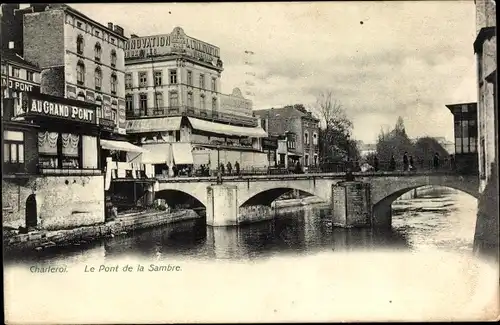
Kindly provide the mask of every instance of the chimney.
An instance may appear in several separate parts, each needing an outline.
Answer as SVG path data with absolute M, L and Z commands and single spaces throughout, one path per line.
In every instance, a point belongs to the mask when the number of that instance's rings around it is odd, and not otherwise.
M 122 27 L 118 25 L 115 25 L 114 27 L 114 31 L 118 34 L 122 36 L 123 36 L 124 32 L 123 34 L 124 31 Z
M 113 30 L 113 23 L 112 22 L 108 22 L 108 29 Z

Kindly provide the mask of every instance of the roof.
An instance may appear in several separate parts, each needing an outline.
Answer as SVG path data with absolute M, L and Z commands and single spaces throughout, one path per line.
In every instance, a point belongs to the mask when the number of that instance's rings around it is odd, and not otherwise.
M 255 115 L 262 117 L 281 117 L 286 118 L 301 117 L 309 118 L 319 122 L 319 119 L 311 115 L 305 113 L 292 106 L 284 106 L 286 107 L 278 108 L 264 109 L 258 110 L 254 110 Z
M 2 61 L 5 61 L 4 60 L 8 62 L 15 63 L 25 68 L 33 70 L 34 70 L 40 73 L 41 69 L 35 65 L 32 64 L 25 60 L 20 56 L 18 54 L 11 50 L 2 50 L 1 53 Z

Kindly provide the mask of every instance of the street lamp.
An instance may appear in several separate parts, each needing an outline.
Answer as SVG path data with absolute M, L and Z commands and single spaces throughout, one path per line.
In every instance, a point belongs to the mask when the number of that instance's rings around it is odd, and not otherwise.
M 217 145 L 217 150 L 218 154 L 217 159 L 217 184 L 222 184 L 222 176 L 220 168 L 220 145 Z

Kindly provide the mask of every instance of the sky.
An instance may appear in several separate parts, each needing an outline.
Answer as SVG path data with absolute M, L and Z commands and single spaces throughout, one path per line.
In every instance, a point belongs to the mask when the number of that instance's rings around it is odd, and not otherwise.
M 127 36 L 133 33 L 141 36 L 170 33 L 176 26 L 182 27 L 187 35 L 219 47 L 224 67 L 221 80 L 222 91 L 230 94 L 235 86 L 254 95 L 247 97 L 253 100 L 254 110 L 300 103 L 314 109 L 318 92 L 331 90 L 354 124 L 353 137 L 368 143 L 374 143 L 381 128 L 393 128 L 398 116 L 403 117 L 409 137 L 442 136 L 453 141 L 453 118 L 445 104 L 477 101 L 475 58 L 472 45 L 475 38 L 475 9 L 473 1 L 430 1 L 271 3 L 214 3 L 70 4 L 76 9 L 105 25 L 110 21 L 123 27 Z M 247 55 L 244 51 L 252 51 L 255 55 Z

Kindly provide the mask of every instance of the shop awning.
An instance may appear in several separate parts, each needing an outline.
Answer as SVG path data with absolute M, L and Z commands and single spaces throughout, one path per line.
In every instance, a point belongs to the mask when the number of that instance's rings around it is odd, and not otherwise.
M 114 150 L 132 152 L 148 152 L 145 149 L 125 141 L 121 141 L 109 140 L 101 139 L 100 142 L 101 146 L 103 149 Z
M 297 153 L 293 152 L 288 152 L 288 156 L 293 157 L 302 157 L 302 154 Z
M 148 149 L 147 153 L 142 154 L 141 161 L 142 163 L 155 164 L 171 164 L 171 147 L 169 143 L 163 143 L 161 144 L 145 144 L 144 147 Z
M 175 131 L 180 130 L 180 126 L 182 117 L 178 116 L 179 117 L 170 117 L 148 118 L 136 119 L 127 121 L 127 125 L 126 130 L 127 133 L 143 133 L 152 132 L 171 131 Z
M 174 162 L 176 165 L 189 164 L 194 164 L 192 152 L 192 148 L 190 143 L 172 143 L 172 150 Z
M 220 123 L 216 123 L 195 118 L 188 117 L 189 121 L 194 129 L 219 134 L 239 136 L 246 137 L 256 137 L 258 138 L 267 137 L 267 132 L 259 127 L 245 127 L 229 125 Z

